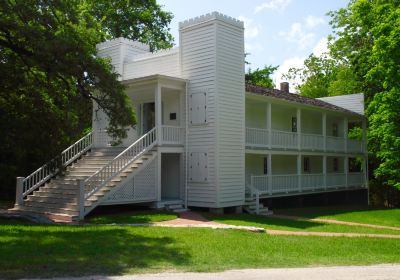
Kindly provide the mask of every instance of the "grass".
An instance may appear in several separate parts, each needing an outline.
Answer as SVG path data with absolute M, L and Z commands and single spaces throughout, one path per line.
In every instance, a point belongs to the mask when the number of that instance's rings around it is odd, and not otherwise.
M 112 224 L 114 223 L 121 224 L 148 223 L 166 221 L 176 219 L 178 215 L 171 213 L 155 212 L 149 211 L 144 212 L 139 212 L 119 214 L 105 215 L 92 217 L 88 219 L 87 223 L 98 224 Z
M 364 265 L 382 263 L 400 263 L 400 241 L 393 239 L 330 237 L 282 236 L 273 236 L 263 233 L 254 233 L 236 230 L 216 230 L 201 228 L 160 228 L 109 226 L 58 226 L 21 224 L 2 219 L 0 223 L 0 278 L 43 277 L 63 276 L 110 275 L 165 271 L 218 271 L 237 268 L 286 267 L 349 265 Z
M 300 216 L 304 217 L 313 218 L 318 218 L 333 219 L 341 221 L 364 223 L 396 227 L 400 227 L 400 209 L 379 209 L 362 206 L 356 207 L 342 207 L 320 207 L 300 208 L 279 210 L 275 211 L 276 214 L 280 214 Z
M 312 232 L 330 232 L 353 233 L 382 234 L 389 234 L 400 235 L 400 231 L 385 229 L 379 229 L 356 226 L 350 226 L 333 224 L 329 224 L 313 221 L 299 221 L 275 218 L 271 217 L 259 216 L 246 214 L 226 215 L 221 216 L 208 214 L 204 214 L 208 219 L 225 224 L 247 226 L 253 226 L 267 229 L 276 230 L 301 231 Z

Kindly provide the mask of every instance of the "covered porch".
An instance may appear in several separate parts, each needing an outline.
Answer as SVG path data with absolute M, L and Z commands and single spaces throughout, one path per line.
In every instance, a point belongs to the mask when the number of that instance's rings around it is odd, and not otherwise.
M 161 75 L 154 75 L 145 77 L 128 80 L 123 82 L 127 88 L 126 90 L 136 114 L 137 124 L 129 129 L 126 137 L 119 146 L 124 147 L 128 147 L 136 141 L 148 133 L 152 133 L 156 139 L 158 146 L 183 146 L 185 142 L 185 123 L 186 125 L 185 112 L 186 80 L 178 78 Z M 94 146 L 99 148 L 111 146 L 113 141 L 107 134 L 107 119 L 103 112 L 96 112 L 92 115 L 98 120 L 93 122 L 93 126 Z
M 303 154 L 261 154 L 257 153 L 251 154 L 246 153 L 246 186 L 247 192 L 253 194 L 257 192 L 259 196 L 270 197 L 293 195 L 304 193 L 325 192 L 366 187 L 365 158 L 359 157 L 352 155 L 347 156 L 330 154 L 331 155 Z

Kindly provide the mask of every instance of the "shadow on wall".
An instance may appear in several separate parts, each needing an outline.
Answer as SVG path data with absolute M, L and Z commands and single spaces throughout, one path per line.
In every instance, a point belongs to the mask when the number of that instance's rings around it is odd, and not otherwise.
M 189 256 L 180 246 L 178 240 L 168 237 L 147 237 L 145 231 L 139 228 L 135 231 L 112 227 L 92 227 L 42 226 L 31 225 L 33 226 L 12 226 L 7 230 L 0 230 L 0 239 L 3 243 L 0 247 L 0 278 L 42 277 L 100 275 L 120 275 L 124 273 L 151 270 L 162 268 L 185 266 Z M 19 269 L 24 266 L 24 270 Z

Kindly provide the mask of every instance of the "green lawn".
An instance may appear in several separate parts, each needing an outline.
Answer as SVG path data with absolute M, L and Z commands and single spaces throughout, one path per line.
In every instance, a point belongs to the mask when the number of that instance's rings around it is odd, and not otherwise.
M 19 224 L 12 220 L 0 219 L 0 278 L 102 275 L 117 275 L 142 272 L 155 272 L 168 270 L 187 271 L 215 271 L 238 268 L 283 267 L 292 267 L 326 265 L 355 265 L 385 263 L 400 263 L 400 240 L 392 239 L 330 237 L 274 236 L 263 233 L 254 233 L 236 230 L 216 230 L 201 228 L 170 228 L 103 226 L 52 226 L 25 224 Z
M 119 214 L 106 215 L 96 216 L 88 218 L 87 222 L 94 224 L 112 224 L 114 223 L 121 224 L 148 223 L 154 222 L 158 222 L 176 219 L 178 215 L 171 213 L 158 212 L 150 211 L 144 212 L 138 212 Z
M 253 226 L 268 229 L 281 230 L 298 231 L 321 232 L 331 232 L 354 233 L 362 233 L 391 234 L 400 235 L 400 231 L 385 229 L 377 229 L 365 227 L 329 224 L 313 221 L 299 221 L 276 218 L 265 216 L 259 216 L 246 214 L 226 215 L 221 216 L 208 214 L 204 214 L 208 219 L 225 224 L 247 226 Z
M 333 219 L 343 221 L 353 222 L 374 224 L 379 225 L 400 227 L 400 209 L 380 209 L 364 207 L 345 207 L 320 207 L 300 208 L 279 210 L 273 211 L 277 214 L 282 214 L 300 216 L 311 218 L 320 218 Z

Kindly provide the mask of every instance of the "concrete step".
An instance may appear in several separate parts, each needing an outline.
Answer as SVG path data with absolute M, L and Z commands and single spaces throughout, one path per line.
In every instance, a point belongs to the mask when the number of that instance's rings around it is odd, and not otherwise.
M 34 192 L 35 196 L 37 194 L 45 196 L 48 196 L 49 194 L 53 194 L 57 196 L 77 196 L 78 194 L 78 189 L 74 190 L 53 189 L 49 189 L 44 187 L 42 188 L 41 188 L 37 191 Z
M 26 201 L 29 201 L 41 203 L 55 203 L 59 205 L 62 204 L 75 203 L 76 205 L 77 201 L 77 197 L 75 197 L 69 196 L 71 197 L 59 196 L 58 197 L 52 196 L 38 195 L 34 194 L 36 195 L 29 195 Z
M 23 207 L 23 210 L 31 211 L 41 213 L 47 213 L 64 214 L 74 216 L 78 216 L 79 214 L 78 210 L 76 209 L 67 208 L 59 207 L 54 207 L 54 205 L 43 204 L 33 203 L 26 202 Z
M 64 184 L 60 183 L 60 184 L 53 183 L 51 182 L 42 187 L 41 189 L 46 189 L 50 190 L 55 189 L 72 190 L 77 190 L 78 188 L 77 184 Z

